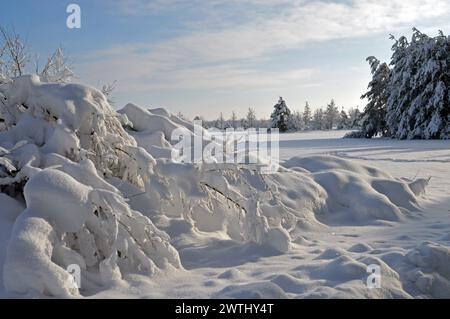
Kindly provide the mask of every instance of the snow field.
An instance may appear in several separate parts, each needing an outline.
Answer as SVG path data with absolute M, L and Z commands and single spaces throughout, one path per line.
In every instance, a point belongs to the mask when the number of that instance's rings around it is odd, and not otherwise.
M 448 216 L 437 203 L 446 200 L 442 173 L 436 181 L 421 173 L 397 170 L 390 165 L 377 165 L 377 156 L 400 156 L 399 160 L 411 159 L 387 141 L 377 141 L 379 152 L 363 141 L 349 141 L 326 136 L 284 134 L 280 146 L 284 162 L 277 173 L 265 175 L 244 166 L 196 165 L 175 163 L 170 158 L 173 148 L 169 137 L 174 129 L 186 130 L 194 134 L 192 125 L 163 109 L 149 110 L 130 104 L 118 112 L 113 111 L 102 94 L 94 89 L 79 85 L 47 84 L 29 76 L 18 78 L 0 89 L 6 97 L 6 108 L 11 116 L 6 123 L 8 129 L 0 133 L 0 183 L 2 187 L 0 216 L 2 233 L 0 260 L 3 265 L 2 296 L 29 297 L 173 297 L 217 297 L 238 298 L 259 297 L 350 298 L 354 297 L 377 298 L 449 297 L 449 238 L 444 238 L 450 228 Z M 382 289 L 367 289 L 367 265 L 378 264 L 382 272 Z M 80 290 L 68 286 L 66 267 L 77 263 L 82 269 L 82 286 Z M 435 152 L 440 152 L 442 163 L 429 162 L 438 170 L 448 165 L 448 144 L 444 141 Z M 418 162 L 404 162 L 411 169 Z M 440 190 L 429 195 L 427 185 L 433 190 Z

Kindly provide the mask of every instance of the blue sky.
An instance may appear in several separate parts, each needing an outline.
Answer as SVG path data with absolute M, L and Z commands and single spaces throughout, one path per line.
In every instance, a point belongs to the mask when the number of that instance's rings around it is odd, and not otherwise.
M 279 96 L 284 96 L 290 108 L 302 110 L 307 99 L 313 107 L 324 106 L 333 97 L 340 106 L 348 108 L 365 104 L 359 98 L 364 91 L 370 78 L 369 68 L 364 58 L 372 54 L 384 60 L 389 60 L 392 42 L 388 35 L 410 35 L 413 26 L 434 35 L 440 29 L 450 33 L 450 0 L 444 0 L 218 0 L 81 0 L 77 1 L 45 0 L 11 0 L 0 12 L 0 25 L 13 28 L 25 38 L 31 51 L 43 58 L 57 47 L 62 46 L 70 57 L 79 81 L 98 87 L 107 82 L 117 81 L 114 95 L 117 108 L 128 102 L 150 107 L 165 107 L 175 112 L 181 112 L 191 117 L 199 114 L 211 119 L 222 112 L 228 117 L 233 110 L 243 116 L 249 107 L 255 107 L 258 117 L 268 117 Z M 82 29 L 72 31 L 66 27 L 66 6 L 71 3 L 80 5 L 82 12 Z

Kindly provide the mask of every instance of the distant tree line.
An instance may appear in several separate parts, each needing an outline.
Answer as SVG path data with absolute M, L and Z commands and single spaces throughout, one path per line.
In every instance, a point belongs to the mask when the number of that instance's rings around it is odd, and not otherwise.
M 282 97 L 274 107 L 274 110 L 270 118 L 271 120 L 271 127 L 278 128 L 280 132 L 314 130 L 331 130 L 336 129 L 341 130 L 358 128 L 361 114 L 357 108 L 351 109 L 347 112 L 343 107 L 340 111 L 333 98 L 326 108 L 318 108 L 313 111 L 307 101 L 302 113 L 298 111 L 292 113 Z
M 362 97 L 369 101 L 364 110 L 361 123 L 361 131 L 347 135 L 351 137 L 372 138 L 377 136 L 390 137 L 400 139 L 450 139 L 450 39 L 440 31 L 438 36 L 430 37 L 414 28 L 412 37 L 410 41 L 404 36 L 398 39 L 391 37 L 395 42 L 392 48 L 393 52 L 390 64 L 382 63 L 373 56 L 367 59 L 371 67 L 372 79 L 368 86 L 368 91 Z
M 334 100 L 329 103 L 326 108 L 318 108 L 313 111 L 307 101 L 302 111 L 297 110 L 293 112 L 287 105 L 284 99 L 280 97 L 279 102 L 275 104 L 274 109 L 269 119 L 258 119 L 254 108 L 249 108 L 244 118 L 238 118 L 233 110 L 227 119 L 221 112 L 216 120 L 208 121 L 200 116 L 196 116 L 193 120 L 202 121 L 204 127 L 209 128 L 213 127 L 222 130 L 230 128 L 242 128 L 246 129 L 251 128 L 277 128 L 282 132 L 290 132 L 314 130 L 331 130 L 336 129 L 340 130 L 355 129 L 360 129 L 359 123 L 361 119 L 361 112 L 356 108 L 351 108 L 348 112 L 343 108 L 339 109 Z M 179 116 L 184 117 L 180 113 Z
M 330 130 L 337 129 L 341 130 L 358 128 L 361 115 L 358 108 L 350 109 L 348 112 L 342 107 L 340 111 L 333 98 L 325 108 L 317 108 L 313 112 L 308 102 L 306 102 L 303 112 L 296 111 L 292 113 L 283 98 L 280 97 L 278 103 L 274 106 L 274 110 L 271 116 L 271 120 L 270 127 L 277 128 L 282 132 L 293 131 L 316 130 Z

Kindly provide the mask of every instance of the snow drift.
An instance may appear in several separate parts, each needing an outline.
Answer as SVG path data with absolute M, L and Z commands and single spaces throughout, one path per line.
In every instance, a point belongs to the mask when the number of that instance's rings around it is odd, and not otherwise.
M 3 283 L 8 292 L 16 295 L 66 297 L 85 296 L 117 284 L 134 274 L 156 277 L 162 272 L 182 270 L 183 259 L 175 247 L 184 240 L 200 241 L 206 238 L 217 238 L 242 245 L 256 245 L 278 254 L 288 253 L 293 246 L 302 243 L 302 233 L 323 230 L 332 224 L 350 225 L 371 224 L 381 220 L 397 222 L 419 210 L 418 198 L 424 191 L 426 180 L 409 181 L 396 179 L 380 170 L 330 156 L 290 159 L 274 174 L 265 175 L 245 165 L 226 166 L 176 163 L 171 160 L 173 145 L 169 137 L 174 129 L 184 129 L 194 134 L 193 125 L 162 109 L 146 110 L 130 103 L 117 113 L 111 108 L 103 94 L 96 90 L 82 85 L 42 83 L 37 76 L 23 76 L 0 86 L 0 93 L 3 97 L 1 111 L 5 129 L 0 134 L 0 182 L 2 199 L 24 209 L 15 219 L 4 262 Z M 81 289 L 68 286 L 67 265 L 76 264 L 83 268 Z M 219 296 L 234 295 L 234 290 L 230 288 Z M 419 263 L 417 257 L 411 257 L 413 262 Z M 438 272 L 447 279 L 449 274 Z

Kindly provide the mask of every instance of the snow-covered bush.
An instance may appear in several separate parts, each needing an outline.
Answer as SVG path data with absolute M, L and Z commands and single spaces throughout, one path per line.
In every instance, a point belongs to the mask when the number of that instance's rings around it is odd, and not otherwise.
M 54 151 L 49 148 L 59 148 L 59 154 L 73 159 L 90 158 L 100 173 L 128 179 L 138 184 L 142 182 L 138 170 L 148 170 L 152 167 L 134 167 L 134 172 L 129 171 L 133 168 L 130 163 L 137 163 L 140 151 L 136 146 L 135 140 L 127 134 L 123 128 L 119 116 L 112 110 L 103 94 L 94 89 L 72 84 L 42 83 L 37 75 L 18 77 L 0 86 L 0 93 L 4 98 L 2 112 L 6 127 L 10 129 L 1 137 L 14 144 L 24 140 L 40 146 L 45 146 L 43 150 Z M 153 160 L 149 159 L 144 166 L 151 166 Z
M 136 272 L 150 275 L 154 275 L 159 268 L 166 268 L 169 264 L 177 268 L 181 267 L 177 252 L 168 242 L 168 236 L 157 229 L 149 219 L 134 211 L 130 210 L 127 204 L 119 194 L 107 190 L 95 189 L 80 183 L 66 173 L 53 169 L 46 169 L 36 174 L 26 185 L 24 193 L 27 207 L 17 221 L 8 251 L 4 271 L 5 286 L 9 291 L 19 293 L 35 292 L 41 294 L 48 294 L 61 297 L 76 296 L 78 291 L 67 285 L 68 273 L 64 271 L 70 264 L 78 264 L 84 271 L 84 280 L 91 280 L 87 274 L 99 274 L 102 283 L 107 284 L 114 279 L 120 279 L 122 275 Z
M 326 109 L 324 113 L 323 123 L 324 127 L 324 129 L 328 130 L 332 130 L 337 123 L 339 118 L 339 111 L 333 98 L 329 104 L 328 103 Z
M 27 207 L 16 222 L 10 243 L 4 270 L 4 284 L 10 292 L 40 294 L 62 297 L 76 296 L 78 291 L 66 285 L 68 274 L 65 269 L 69 264 L 76 263 L 84 270 L 83 280 L 106 284 L 113 279 L 119 279 L 127 273 L 142 273 L 153 275 L 160 269 L 182 267 L 177 252 L 169 243 L 170 238 L 163 232 L 157 229 L 149 219 L 138 212 L 132 210 L 121 193 L 103 177 L 120 178 L 143 189 L 150 178 L 155 161 L 145 150 L 136 146 L 136 142 L 122 127 L 120 116 L 112 110 L 103 94 L 92 88 L 71 84 L 42 83 L 38 76 L 21 76 L 1 85 L 0 91 L 4 98 L 1 111 L 5 116 L 5 131 L 0 133 L 2 175 L 0 179 L 1 191 L 24 201 Z M 30 280 L 34 277 L 40 280 Z

